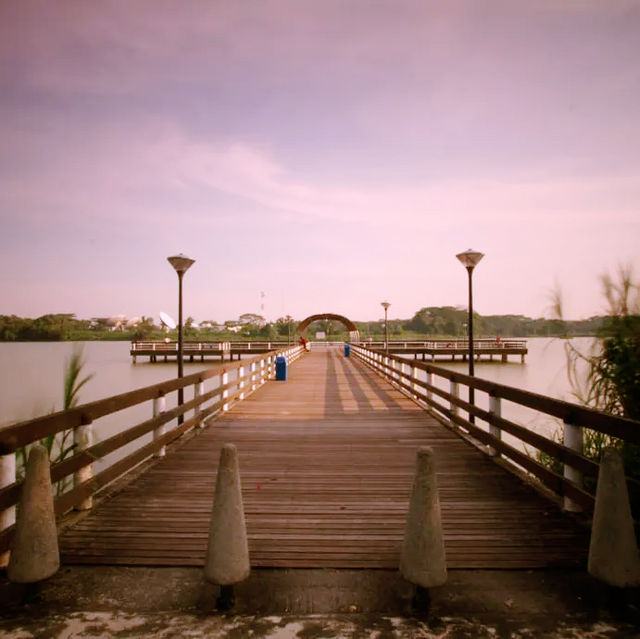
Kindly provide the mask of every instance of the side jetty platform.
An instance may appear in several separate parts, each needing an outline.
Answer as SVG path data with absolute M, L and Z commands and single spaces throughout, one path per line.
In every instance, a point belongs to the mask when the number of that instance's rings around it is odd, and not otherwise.
M 227 341 L 183 341 L 183 360 L 192 362 L 218 358 L 221 362 L 227 359 L 231 362 L 235 359 L 240 360 L 242 356 L 262 354 L 291 346 L 290 342 L 274 341 L 233 342 Z M 414 359 L 447 360 L 454 361 L 459 358 L 463 361 L 468 360 L 469 346 L 468 340 L 452 340 L 443 339 L 423 341 L 363 341 L 361 345 L 376 349 L 382 349 L 392 354 L 413 355 Z M 492 361 L 495 357 L 505 364 L 509 357 L 519 357 L 523 364 L 528 351 L 526 340 L 519 340 L 495 338 L 474 340 L 474 355 L 477 360 L 484 358 Z M 135 341 L 131 343 L 130 353 L 135 364 L 138 357 L 148 357 L 150 362 L 167 361 L 178 358 L 178 341 Z M 311 342 L 311 347 L 327 346 L 327 342 Z M 329 345 L 335 346 L 343 342 L 330 342 Z
M 270 342 L 262 341 L 250 342 L 204 341 L 195 342 L 189 341 L 183 341 L 183 360 L 188 361 L 204 361 L 208 359 L 219 358 L 221 362 L 227 359 L 231 361 L 235 358 L 239 360 L 242 355 L 255 355 L 262 354 L 288 347 L 288 342 Z M 178 358 L 178 341 L 135 341 L 131 342 L 130 354 L 135 364 L 138 357 L 148 357 L 150 362 L 167 361 Z
M 417 341 L 389 341 L 387 349 L 384 341 L 365 341 L 361 345 L 376 349 L 383 349 L 392 354 L 411 354 L 416 359 L 426 360 L 428 356 L 432 361 L 439 360 L 448 360 L 455 361 L 458 357 L 463 361 L 468 360 L 469 346 L 468 340 L 455 340 L 439 339 L 441 340 Z M 528 353 L 527 341 L 510 339 L 492 338 L 494 339 L 473 339 L 473 350 L 476 359 L 486 358 L 493 361 L 495 355 L 501 362 L 506 363 L 510 356 L 520 356 L 521 362 L 525 364 L 525 357 Z

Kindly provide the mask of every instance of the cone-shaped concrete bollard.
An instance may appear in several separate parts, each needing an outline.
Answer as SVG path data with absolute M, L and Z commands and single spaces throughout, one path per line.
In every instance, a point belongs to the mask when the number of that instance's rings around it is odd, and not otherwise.
M 47 450 L 37 443 L 30 450 L 22 492 L 19 504 L 15 532 L 11 547 L 11 551 L 7 573 L 9 580 L 16 583 L 36 583 L 53 575 L 60 567 L 57 533 L 54 510 L 49 460 Z
M 621 453 L 614 448 L 608 447 L 603 451 L 599 471 L 588 561 L 588 572 L 595 577 L 612 586 L 621 588 L 640 585 L 640 557 L 636 541 Z
M 246 579 L 250 573 L 250 568 L 246 528 L 242 498 L 237 451 L 233 444 L 225 444 L 221 452 L 216 484 L 208 547 L 204 569 L 205 576 L 208 581 L 223 586 L 233 585 Z
M 432 448 L 424 447 L 417 452 L 416 473 L 414 479 L 401 554 L 400 565 L 401 574 L 406 580 L 424 589 L 445 584 L 447 577 L 446 562 L 435 468 L 434 454 Z

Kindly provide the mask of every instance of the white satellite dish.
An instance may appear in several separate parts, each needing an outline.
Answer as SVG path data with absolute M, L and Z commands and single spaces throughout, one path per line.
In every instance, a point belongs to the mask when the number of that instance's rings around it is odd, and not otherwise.
M 168 328 L 171 329 L 175 329 L 176 327 L 176 323 L 173 318 L 166 313 L 162 311 L 160 311 L 159 316 L 162 324 Z

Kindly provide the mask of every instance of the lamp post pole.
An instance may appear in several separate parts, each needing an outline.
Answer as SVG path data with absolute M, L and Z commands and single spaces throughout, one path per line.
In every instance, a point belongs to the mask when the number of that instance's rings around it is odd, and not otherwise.
M 178 352 L 177 358 L 178 362 L 178 378 L 183 378 L 183 327 L 182 294 L 182 283 L 184 274 L 195 261 L 181 254 L 166 258 L 174 268 L 178 276 Z M 178 406 L 182 406 L 184 402 L 184 391 L 181 386 L 178 390 Z M 185 416 L 181 413 L 178 417 L 178 424 L 182 424 Z
M 389 347 L 388 349 L 388 329 L 387 312 L 390 305 L 390 303 L 385 301 L 380 303 L 383 307 L 385 312 L 385 350 L 388 354 Z
M 465 267 L 468 274 L 468 360 L 469 358 L 468 372 L 469 376 L 474 377 L 474 355 L 473 332 L 473 307 L 472 284 L 472 276 L 474 268 L 485 255 L 470 249 L 456 256 Z M 474 406 L 475 397 L 474 388 L 469 386 L 469 403 Z M 475 424 L 475 416 L 469 413 L 469 421 Z

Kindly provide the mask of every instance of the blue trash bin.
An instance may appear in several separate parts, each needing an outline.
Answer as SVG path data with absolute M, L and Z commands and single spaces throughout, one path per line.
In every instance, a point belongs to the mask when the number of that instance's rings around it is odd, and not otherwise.
M 350 357 L 350 351 L 351 349 L 350 344 L 345 344 L 344 347 L 344 353 L 346 357 Z
M 276 374 L 276 381 L 287 381 L 287 362 L 285 356 L 277 356 L 275 360 Z

